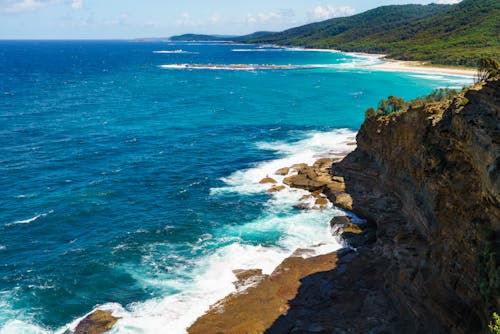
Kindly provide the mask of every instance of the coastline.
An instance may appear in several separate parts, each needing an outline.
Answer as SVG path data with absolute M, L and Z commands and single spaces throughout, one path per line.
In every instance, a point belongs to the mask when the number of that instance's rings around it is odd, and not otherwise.
M 384 63 L 366 66 L 366 68 L 371 69 L 383 71 L 398 72 L 418 73 L 425 74 L 437 74 L 453 76 L 470 77 L 474 77 L 476 73 L 476 70 L 463 68 L 445 67 L 446 66 L 441 67 L 433 65 L 428 65 L 423 63 L 412 61 L 407 61 L 388 59 L 380 59 Z
M 468 77 L 474 77 L 476 74 L 476 69 L 472 68 L 463 68 L 443 65 L 427 64 L 423 62 L 415 61 L 409 61 L 387 58 L 387 54 L 374 54 L 362 52 L 347 52 L 335 49 L 304 48 L 298 47 L 274 45 L 277 47 L 281 47 L 306 51 L 321 52 L 340 53 L 360 57 L 372 58 L 381 62 L 382 63 L 359 66 L 364 69 L 394 72 L 416 73 L 425 74 L 437 74 L 453 76 Z
M 410 112 L 391 115 L 381 119 L 368 119 L 358 133 L 357 150 L 329 166 L 324 158 L 283 180 L 284 184 L 314 193 L 318 188 L 336 206 L 366 217 L 367 226 L 349 220 L 348 216 L 334 218 L 330 223 L 333 234 L 344 239 L 347 247 L 332 253 L 305 259 L 299 252 L 287 258 L 270 276 L 252 275 L 258 283 L 242 293 L 231 294 L 213 306 L 188 329 L 188 334 L 249 333 L 348 333 L 386 332 L 423 333 L 482 333 L 486 327 L 489 315 L 487 305 L 476 289 L 477 263 L 469 260 L 479 251 L 467 245 L 479 242 L 489 243 L 482 224 L 474 224 L 470 239 L 459 238 L 464 228 L 456 229 L 457 216 L 461 225 L 470 227 L 471 217 L 483 217 L 486 208 L 495 207 L 483 197 L 486 192 L 496 193 L 488 175 L 480 175 L 488 162 L 495 160 L 494 151 L 484 147 L 484 140 L 491 142 L 496 129 L 493 121 L 498 114 L 498 106 L 487 101 L 500 87 L 491 82 L 478 89 L 472 89 L 458 97 L 467 101 L 466 105 L 442 103 Z M 446 173 L 448 180 L 442 181 L 442 172 L 419 173 L 421 166 L 415 167 L 414 157 L 420 154 L 438 159 L 447 159 L 438 153 L 425 151 L 424 144 L 428 138 L 438 138 L 433 144 L 454 155 L 454 161 L 463 161 L 485 187 L 466 189 L 467 196 L 481 199 L 467 206 L 470 198 L 462 196 L 463 185 L 468 179 L 460 173 Z M 472 132 L 472 144 L 463 145 L 463 126 Z M 499 211 L 495 210 L 484 219 L 492 222 L 486 228 L 493 228 Z M 447 205 L 436 205 L 435 196 L 428 196 L 429 187 L 433 194 L 440 194 Z M 467 161 L 461 157 L 483 150 L 476 160 Z M 442 230 L 420 229 L 423 216 L 424 228 L 436 223 Z M 429 113 L 436 115 L 437 123 L 429 122 Z M 449 258 L 450 248 L 458 250 L 453 258 Z M 487 297 L 494 301 L 496 297 L 493 290 Z M 440 274 L 443 280 L 428 280 Z M 495 267 L 495 262 L 478 265 Z M 429 291 L 440 295 L 429 298 Z M 397 147 L 393 150 L 382 149 L 393 145 Z M 441 265 L 449 269 L 441 272 Z M 457 277 L 465 283 L 457 284 Z M 426 202 L 414 204 L 424 198 Z M 450 172 L 456 167 L 446 167 Z

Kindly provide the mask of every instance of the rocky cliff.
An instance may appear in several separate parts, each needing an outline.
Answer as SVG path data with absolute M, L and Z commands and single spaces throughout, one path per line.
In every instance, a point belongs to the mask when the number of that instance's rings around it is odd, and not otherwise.
M 311 324 L 321 323 L 321 332 L 350 333 L 485 333 L 492 312 L 500 310 L 500 271 L 499 267 L 500 204 L 500 85 L 496 79 L 485 84 L 474 87 L 454 99 L 401 113 L 367 119 L 357 135 L 358 148 L 343 160 L 332 167 L 332 175 L 344 177 L 345 193 L 328 194 L 334 203 L 339 195 L 349 194 L 353 201 L 349 208 L 377 226 L 376 243 L 359 248 L 346 263 L 345 270 L 334 270 L 312 276 L 305 280 L 295 299 L 291 301 L 292 309 L 274 323 L 268 332 L 311 332 Z
M 433 105 L 399 114 L 370 119 L 366 121 L 357 137 L 358 149 L 333 168 L 334 173 L 345 176 L 346 190 L 353 198 L 353 210 L 377 224 L 377 243 L 370 249 L 374 256 L 383 259 L 386 264 L 384 284 L 404 323 L 413 332 L 471 333 L 484 331 L 491 311 L 500 309 L 499 286 L 500 272 L 498 267 L 500 220 L 500 181 L 499 177 L 500 155 L 500 84 L 495 80 L 475 88 L 449 102 Z
M 336 205 L 351 210 L 368 221 L 361 233 L 342 217 L 331 220 L 335 231 L 347 227 L 356 244 L 337 253 L 328 266 L 314 269 L 312 264 L 322 259 L 307 258 L 307 275 L 294 275 L 293 280 L 299 278 L 300 284 L 287 292 L 287 303 L 279 287 L 266 294 L 265 286 L 276 280 L 272 275 L 244 294 L 230 296 L 193 325 L 189 333 L 263 333 L 296 333 L 486 333 L 491 313 L 500 309 L 500 258 L 500 181 L 499 177 L 500 155 L 500 84 L 496 79 L 474 87 L 452 99 L 394 114 L 367 119 L 358 133 L 356 150 L 339 162 L 333 163 L 329 177 L 324 174 L 325 160 L 316 167 L 307 167 L 295 176 L 285 179 L 287 184 L 315 191 L 319 189 Z M 275 294 L 280 298 L 280 307 L 273 312 L 264 310 Z M 220 317 L 238 319 L 238 331 L 221 321 L 214 327 Z M 233 308 L 230 303 L 240 303 Z

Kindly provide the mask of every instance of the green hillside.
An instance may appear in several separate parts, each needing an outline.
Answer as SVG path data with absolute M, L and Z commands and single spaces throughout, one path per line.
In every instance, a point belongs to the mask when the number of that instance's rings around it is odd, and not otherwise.
M 215 35 L 192 34 L 191 34 L 185 34 L 183 35 L 173 36 L 169 38 L 169 40 L 174 41 L 189 41 L 187 42 L 194 41 L 233 41 L 237 36 Z
M 240 36 L 215 35 L 193 34 L 187 34 L 175 36 L 170 37 L 169 40 L 174 41 L 231 41 L 235 42 L 245 40 L 255 39 L 274 34 L 276 34 L 276 32 L 259 31 L 248 35 Z
M 479 58 L 487 56 L 500 58 L 500 0 L 465 0 L 455 5 L 405 5 L 380 7 L 354 16 L 332 19 L 287 30 L 283 32 L 262 37 L 246 39 L 247 42 L 268 43 L 316 48 L 332 48 L 347 51 L 355 51 L 388 54 L 389 57 L 399 59 L 429 61 L 436 64 L 475 66 Z

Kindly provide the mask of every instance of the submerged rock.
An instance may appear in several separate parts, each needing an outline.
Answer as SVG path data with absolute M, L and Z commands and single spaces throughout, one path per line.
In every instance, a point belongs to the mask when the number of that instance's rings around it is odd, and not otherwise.
M 112 328 L 120 318 L 114 317 L 111 312 L 102 310 L 96 310 L 83 319 L 77 326 L 73 334 L 99 334 L 104 333 L 112 329 Z

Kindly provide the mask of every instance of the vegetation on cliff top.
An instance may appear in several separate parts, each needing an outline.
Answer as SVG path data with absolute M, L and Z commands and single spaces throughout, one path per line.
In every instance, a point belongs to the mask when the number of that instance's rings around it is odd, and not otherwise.
M 400 112 L 405 112 L 411 109 L 419 108 L 434 103 L 441 103 L 444 101 L 449 101 L 458 95 L 458 91 L 446 88 L 441 88 L 435 90 L 428 95 L 423 97 L 420 97 L 410 101 L 406 101 L 402 98 L 394 96 L 390 96 L 386 99 L 382 99 L 379 103 L 376 109 L 372 108 L 368 108 L 365 113 L 366 118 L 370 118 L 383 115 L 388 115 Z M 464 97 L 462 101 L 463 106 L 468 102 Z
M 332 48 L 344 51 L 359 51 L 386 54 L 390 57 L 405 60 L 429 61 L 436 64 L 475 66 L 477 59 L 485 57 L 500 57 L 500 41 L 499 37 L 500 25 L 500 0 L 464 0 L 456 5 L 406 5 L 381 7 L 353 16 L 332 19 L 287 30 L 283 32 L 245 40 L 249 42 L 262 43 L 273 43 L 283 45 L 293 45 L 312 48 Z
M 407 111 L 411 109 L 419 108 L 436 103 L 449 102 L 458 96 L 459 92 L 455 90 L 446 88 L 441 88 L 435 90 L 428 95 L 423 97 L 419 97 L 410 101 L 405 101 L 404 99 L 394 96 L 390 96 L 386 99 L 382 99 L 379 103 L 376 109 L 372 107 L 367 109 L 365 112 L 365 118 L 370 118 L 383 115 L 389 115 L 395 113 Z M 486 57 L 481 59 L 478 63 L 476 79 L 476 83 L 482 82 L 491 79 L 493 79 L 500 75 L 500 63 L 495 59 L 490 57 Z M 469 101 L 464 95 L 467 90 L 466 86 L 462 91 L 460 104 L 463 106 L 467 105 Z

